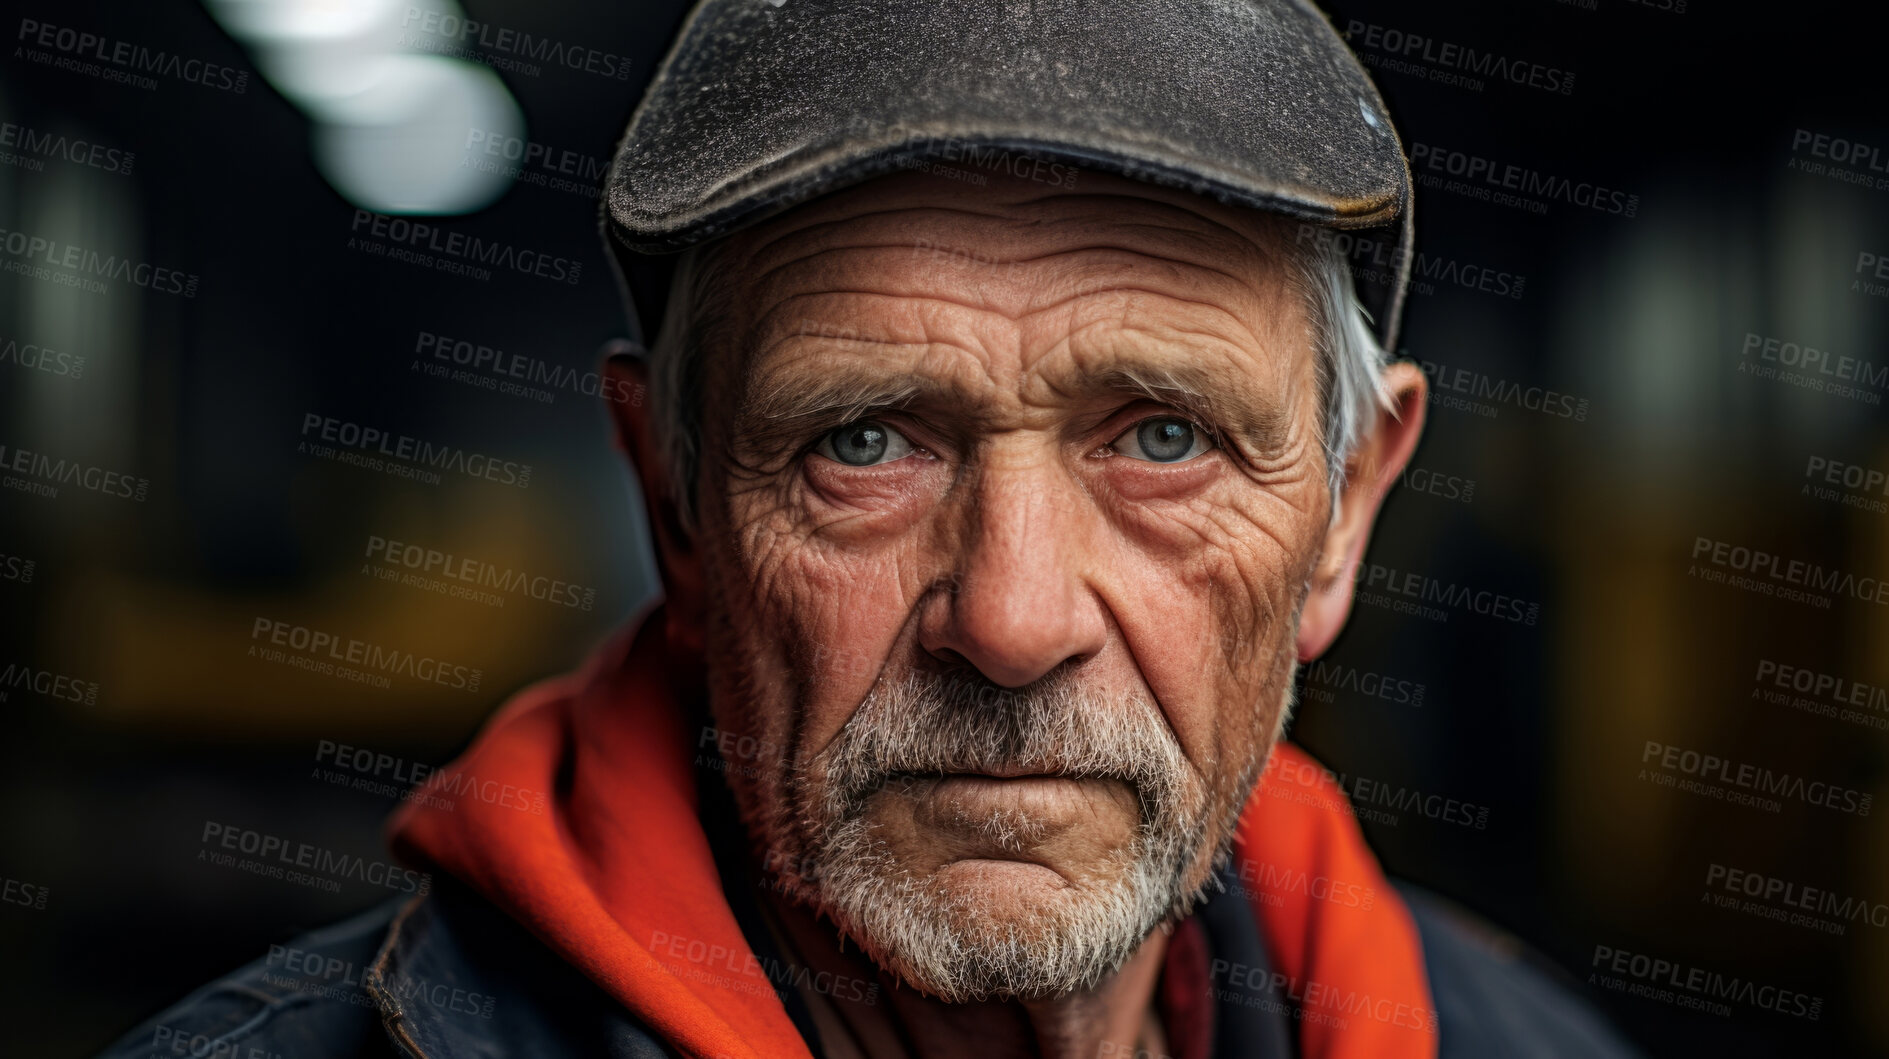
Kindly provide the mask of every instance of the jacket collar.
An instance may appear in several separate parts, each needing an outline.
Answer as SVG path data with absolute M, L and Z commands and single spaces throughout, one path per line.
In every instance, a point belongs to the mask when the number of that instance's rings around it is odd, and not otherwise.
M 674 1049 L 685 1054 L 743 1059 L 808 1059 L 811 1053 L 725 897 L 709 839 L 701 824 L 685 713 L 672 689 L 665 621 L 661 610 L 614 639 L 581 674 L 528 689 L 499 711 L 464 756 L 432 778 L 482 793 L 444 806 L 429 798 L 410 801 L 390 823 L 395 849 L 403 858 L 456 877 L 504 911 Z M 1303 752 L 1282 743 L 1239 824 L 1235 851 L 1236 879 L 1284 880 L 1279 887 L 1242 886 L 1270 956 L 1271 980 L 1283 983 L 1301 1011 L 1300 1054 L 1321 1059 L 1380 1057 L 1430 1059 L 1437 1051 L 1433 1011 L 1414 922 L 1378 867 L 1337 784 Z M 1331 899 L 1335 879 L 1372 898 L 1355 904 Z

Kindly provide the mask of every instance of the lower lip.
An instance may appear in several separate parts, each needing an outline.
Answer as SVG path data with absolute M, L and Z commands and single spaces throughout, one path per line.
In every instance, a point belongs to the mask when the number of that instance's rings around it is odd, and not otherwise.
M 1063 791 L 1087 781 L 1071 777 L 1044 775 L 1029 775 L 1004 777 L 981 774 L 947 774 L 935 779 L 933 792 L 970 793 L 1006 793 L 1012 796 L 1026 796 L 1037 791 Z
M 931 799 L 957 803 L 973 813 L 984 807 L 1013 809 L 1038 813 L 1052 814 L 1075 808 L 1072 800 L 1085 785 L 1106 781 L 1054 776 L 1035 775 L 1004 778 L 978 774 L 950 774 L 936 780 L 928 794 Z
M 937 777 L 939 784 L 1017 786 L 1075 783 L 1079 781 L 1072 777 L 1041 774 L 1035 774 L 1012 776 L 1001 776 L 972 773 L 950 773 Z

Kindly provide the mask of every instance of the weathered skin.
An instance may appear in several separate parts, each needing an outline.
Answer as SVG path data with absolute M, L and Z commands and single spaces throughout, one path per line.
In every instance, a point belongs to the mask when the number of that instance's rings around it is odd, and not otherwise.
M 1087 175 L 1075 192 L 1002 178 L 980 188 L 909 172 L 831 196 L 736 235 L 726 251 L 741 293 L 708 367 L 696 531 L 686 535 L 657 512 L 658 542 L 676 640 L 703 645 L 717 725 L 783 750 L 728 773 L 750 819 L 789 804 L 791 781 L 838 733 L 879 678 L 967 662 L 999 686 L 1022 687 L 1066 666 L 1088 687 L 1141 689 L 1159 708 L 1220 821 L 1235 815 L 1275 733 L 1294 662 L 1321 654 L 1342 626 L 1352 597 L 1346 573 L 1361 553 L 1378 501 L 1416 445 L 1424 404 L 1423 373 L 1403 363 L 1385 373 L 1398 415 L 1383 414 L 1355 457 L 1339 520 L 1332 522 L 1309 318 L 1282 259 L 1285 222 L 1137 182 Z M 1044 902 L 1082 899 L 1087 881 L 1114 871 L 1141 818 L 1134 793 L 1120 781 L 946 777 L 873 795 L 870 818 L 909 874 L 972 899 L 992 924 Z M 853 1032 L 896 1055 L 1129 1055 L 1163 1039 L 1150 1002 L 1166 939 L 1157 929 L 1128 964 L 1092 992 L 1039 1000 L 948 1005 L 905 987 L 878 1006 L 837 1005 Z M 856 400 L 878 390 L 898 398 L 865 414 L 910 444 L 909 454 L 871 466 L 848 466 L 821 439 L 862 415 Z M 870 978 L 875 968 L 810 912 L 780 907 L 806 959 Z M 1139 457 L 1137 424 L 1174 415 L 1203 427 L 1195 455 L 1166 464 Z M 657 508 L 676 493 L 656 456 L 645 408 L 620 404 L 623 436 Z M 1136 391 L 1114 369 L 1157 383 L 1176 377 L 1207 396 L 1206 408 Z M 974 825 L 998 810 L 1012 810 L 1020 827 L 1005 835 Z M 1189 885 L 1205 881 L 1219 833 L 1190 868 Z M 636 385 L 642 368 L 624 361 L 612 367 Z

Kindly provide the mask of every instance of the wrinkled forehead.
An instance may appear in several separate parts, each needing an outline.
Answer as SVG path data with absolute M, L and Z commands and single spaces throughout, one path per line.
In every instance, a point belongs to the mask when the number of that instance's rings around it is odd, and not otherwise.
M 1028 409 L 1094 410 L 1123 394 L 1151 397 L 1213 417 L 1260 451 L 1278 451 L 1312 415 L 1305 404 L 1317 391 L 1309 318 L 1285 219 L 1130 180 L 1085 174 L 1073 189 L 1013 177 L 962 188 L 932 172 L 898 174 L 810 204 L 730 240 L 723 263 L 735 285 L 727 304 L 740 329 L 732 350 L 717 356 L 709 391 L 730 415 L 726 439 L 744 459 L 763 465 L 814 426 L 829 427 L 879 407 L 917 408 L 1002 430 L 1041 419 Z
M 1016 327 L 1023 346 L 1055 346 L 1070 334 L 1118 329 L 1130 319 L 1171 335 L 1198 329 L 1200 337 L 1260 356 L 1281 353 L 1290 361 L 1309 348 L 1301 289 L 1294 284 L 1294 221 L 1133 180 L 1096 173 L 1049 183 L 1000 173 L 976 173 L 981 183 L 954 179 L 935 170 L 887 176 L 807 204 L 732 238 L 723 252 L 741 354 L 723 363 L 745 377 L 806 337 L 910 346 L 935 341 L 1008 341 Z

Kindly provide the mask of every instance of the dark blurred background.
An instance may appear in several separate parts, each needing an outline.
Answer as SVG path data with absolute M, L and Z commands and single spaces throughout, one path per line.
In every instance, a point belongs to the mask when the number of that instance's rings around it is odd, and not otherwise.
M 1855 7 L 1801 2 L 1747 15 L 1715 3 L 1513 0 L 1446 4 L 1348 1 L 1330 9 L 1387 96 L 1418 173 L 1419 274 L 1400 353 L 1424 362 L 1438 393 L 1412 474 L 1387 503 L 1348 632 L 1306 682 L 1294 736 L 1357 789 L 1439 794 L 1485 810 L 1482 828 L 1387 806 L 1364 827 L 1389 869 L 1475 909 L 1543 950 L 1653 1055 L 1889 1055 L 1889 857 L 1881 817 L 1784 798 L 1777 812 L 1676 789 L 1649 742 L 1883 795 L 1889 608 L 1840 589 L 1822 606 L 1713 580 L 1718 542 L 1867 578 L 1889 576 L 1889 500 L 1881 485 L 1844 486 L 1842 467 L 1889 472 L 1889 285 L 1865 255 L 1889 255 L 1889 140 L 1881 30 Z M 328 783 L 321 748 L 346 744 L 409 763 L 443 764 L 510 691 L 572 665 L 655 591 L 638 498 L 608 439 L 602 405 L 573 381 L 546 401 L 427 374 L 421 344 L 442 335 L 586 374 L 606 339 L 634 334 L 597 236 L 594 178 L 677 24 L 681 4 L 463 0 L 469 18 L 613 58 L 610 72 L 521 59 L 516 48 L 459 42 L 515 99 L 527 136 L 573 183 L 525 175 L 489 204 L 436 226 L 582 266 L 572 283 L 503 268 L 469 279 L 365 249 L 354 206 L 316 168 L 324 134 L 274 86 L 293 65 L 225 32 L 257 4 L 5 2 L 10 42 L 0 79 L 0 445 L 84 466 L 95 488 L 9 470 L 0 493 L 0 877 L 0 1052 L 86 1055 L 196 985 L 302 930 L 383 900 L 388 891 L 350 881 L 334 893 L 200 861 L 211 820 L 373 857 L 394 796 Z M 396 676 L 386 688 L 351 683 L 252 654 L 257 619 L 285 622 L 480 668 L 476 693 Z M 432 485 L 302 452 L 310 413 L 532 465 L 529 489 L 450 473 Z M 382 580 L 371 539 L 397 540 L 566 582 L 595 595 L 590 609 L 503 592 L 497 605 Z M 1741 1002 L 1703 1013 L 1596 976 L 1602 946 L 1817 997 L 1815 1018 Z M 1731 902 L 1713 865 L 1828 891 L 1867 910 L 1830 930 Z M 41 39 L 46 24 L 205 63 L 131 82 Z M 17 233 L 177 271 L 95 275 L 89 287 L 36 271 Z M 1411 573 L 1454 593 L 1509 596 L 1532 621 L 1432 603 L 1448 620 L 1396 611 L 1386 587 Z M 1847 380 L 1789 363 L 1800 346 L 1867 364 Z M 1788 695 L 1774 683 L 1788 666 L 1829 679 Z M 48 135 L 118 153 L 47 151 Z M 1502 61 L 1465 71 L 1464 49 Z

